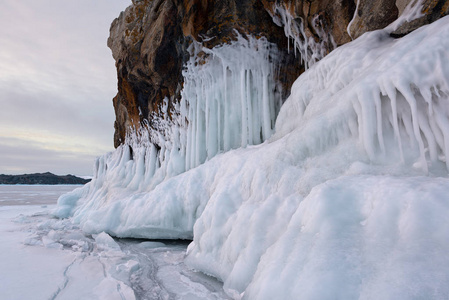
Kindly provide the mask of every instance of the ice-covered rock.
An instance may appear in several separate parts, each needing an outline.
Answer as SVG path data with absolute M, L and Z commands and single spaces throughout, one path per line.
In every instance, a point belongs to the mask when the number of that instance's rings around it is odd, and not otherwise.
M 291 95 L 282 107 L 276 122 L 275 134 L 262 144 L 232 150 L 217 155 L 198 166 L 178 175 L 173 174 L 158 181 L 145 181 L 146 172 L 153 172 L 151 161 L 151 147 L 136 149 L 126 145 L 99 159 L 96 176 L 75 201 L 61 201 L 63 212 L 73 212 L 73 220 L 89 233 L 105 231 L 117 236 L 157 238 L 194 238 L 185 260 L 190 266 L 221 279 L 228 294 L 248 299 L 298 299 L 445 298 L 449 296 L 447 270 L 449 266 L 448 252 L 449 214 L 448 196 L 449 107 L 449 17 L 444 18 L 397 40 L 389 35 L 393 27 L 365 34 L 354 41 L 337 49 L 314 65 L 295 82 Z

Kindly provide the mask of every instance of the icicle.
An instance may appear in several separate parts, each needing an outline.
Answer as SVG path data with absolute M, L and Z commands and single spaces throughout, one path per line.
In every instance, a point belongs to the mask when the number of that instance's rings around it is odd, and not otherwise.
M 288 50 L 290 53 L 290 39 L 293 43 L 294 54 L 296 55 L 296 51 L 299 52 L 301 61 L 307 70 L 317 61 L 322 59 L 327 54 L 326 45 L 332 45 L 331 51 L 336 48 L 336 44 L 332 36 L 321 28 L 320 23 L 315 27 L 318 17 L 317 15 L 312 21 L 319 37 L 320 42 L 316 42 L 313 38 L 308 38 L 305 32 L 304 26 L 304 22 L 301 18 L 301 22 L 299 26 L 291 14 L 287 3 L 280 4 L 276 3 L 273 8 L 274 15 L 273 13 L 271 16 L 276 24 L 284 28 L 284 33 L 288 41 Z
M 440 129 L 434 117 L 430 118 L 429 119 L 429 125 L 432 132 L 437 143 L 439 148 L 444 152 L 445 147 L 443 134 Z M 433 111 L 432 113 L 432 117 L 434 115 Z
M 448 159 L 449 151 L 449 122 L 448 118 L 439 107 L 437 107 L 434 112 L 435 118 L 436 118 L 436 122 L 441 129 L 442 132 L 444 137 L 444 150 L 446 167 L 449 172 L 449 157 Z
M 353 17 L 352 18 L 347 27 L 347 30 L 348 34 L 351 38 L 353 41 L 353 39 L 350 28 L 356 17 L 357 16 L 360 2 L 360 0 L 357 0 L 356 6 Z
M 360 120 L 361 120 L 359 133 L 363 143 L 365 149 L 370 159 L 374 160 L 376 151 L 375 150 L 372 139 L 375 132 L 374 128 L 375 128 L 374 124 L 376 120 L 372 113 L 374 111 L 374 103 L 372 103 L 368 93 L 365 89 L 361 89 L 363 90 L 358 91 L 357 96 L 361 109 L 361 116 Z
M 230 128 L 231 124 L 229 122 L 230 113 L 229 110 L 228 87 L 228 80 L 227 76 L 228 70 L 226 65 L 223 65 L 223 73 L 224 91 L 223 89 L 224 95 L 223 103 L 224 105 L 224 133 L 223 135 L 224 151 L 228 151 L 231 147 L 230 146 Z
M 280 95 L 274 93 L 277 88 L 274 77 L 273 65 L 277 64 L 277 49 L 264 38 L 257 39 L 252 37 L 244 38 L 237 34 L 237 41 L 211 49 L 204 48 L 198 43 L 193 43 L 189 50 L 192 56 L 183 70 L 184 82 L 180 103 L 174 103 L 165 98 L 159 108 L 159 113 L 153 111 L 150 116 L 151 124 L 147 122 L 136 128 L 129 128 L 124 145 L 120 146 L 113 154 L 109 171 L 102 164 L 102 160 L 97 163 L 96 172 L 98 179 L 104 174 L 112 173 L 119 185 L 132 189 L 152 189 L 162 181 L 199 165 L 221 152 L 234 148 L 259 143 L 270 137 L 274 121 L 281 103 Z
M 242 134 L 241 141 L 241 145 L 242 147 L 246 147 L 248 142 L 248 124 L 247 107 L 247 103 L 246 94 L 247 90 L 245 85 L 246 83 L 246 75 L 247 71 L 245 70 L 241 70 L 240 79 L 240 90 L 241 106 L 242 116 L 241 120 L 242 120 L 241 130 Z
M 429 155 L 432 162 L 433 162 L 437 161 L 438 157 L 437 152 L 437 147 L 435 137 L 429 124 L 427 121 L 427 118 L 423 112 L 418 110 L 418 124 L 426 139 L 429 151 Z
M 251 98 L 252 91 L 251 90 L 251 76 L 252 72 L 249 68 L 246 73 L 246 106 L 248 110 L 247 116 L 248 118 L 247 124 L 248 128 L 248 141 L 251 145 L 255 143 L 253 137 L 254 134 L 253 129 L 253 108 Z
M 398 89 L 404 96 L 411 108 L 413 131 L 416 139 L 418 143 L 420 154 L 421 166 L 426 173 L 428 172 L 427 162 L 425 158 L 425 153 L 424 144 L 420 132 L 418 117 L 417 105 L 416 100 L 409 86 L 405 84 L 399 84 Z
M 375 90 L 373 94 L 374 103 L 376 108 L 377 126 L 377 134 L 378 140 L 382 154 L 386 155 L 385 154 L 385 148 L 383 136 L 382 121 L 382 112 L 381 101 L 379 91 Z
M 263 138 L 264 140 L 271 136 L 271 124 L 269 106 L 269 100 L 268 79 L 268 74 L 264 72 L 263 73 L 263 80 L 262 103 L 262 107 L 263 113 L 262 111 L 263 119 L 262 129 L 263 131 Z

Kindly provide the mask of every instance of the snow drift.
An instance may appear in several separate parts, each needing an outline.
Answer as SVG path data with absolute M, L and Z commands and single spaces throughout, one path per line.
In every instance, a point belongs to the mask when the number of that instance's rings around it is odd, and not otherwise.
M 104 231 L 117 236 L 157 238 L 193 238 L 185 261 L 192 267 L 223 280 L 226 291 L 235 298 L 256 299 L 380 299 L 445 298 L 449 296 L 448 256 L 449 212 L 448 155 L 449 147 L 449 18 L 445 17 L 398 40 L 389 36 L 391 28 L 367 33 L 356 40 L 337 49 L 317 63 L 297 79 L 277 118 L 274 135 L 262 144 L 220 153 L 194 169 L 157 177 L 155 147 L 136 142 L 132 139 L 112 153 L 98 159 L 94 180 L 83 188 L 61 197 L 55 214 L 61 217 L 71 216 L 85 231 L 94 233 Z M 182 157 L 182 153 L 164 161 L 165 165 Z

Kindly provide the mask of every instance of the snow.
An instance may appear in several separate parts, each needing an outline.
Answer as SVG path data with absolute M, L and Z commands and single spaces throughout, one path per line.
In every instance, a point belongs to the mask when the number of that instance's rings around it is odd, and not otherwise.
M 187 250 L 186 265 L 222 280 L 226 293 L 235 299 L 411 299 L 449 298 L 448 256 L 449 210 L 448 155 L 449 149 L 449 16 L 398 39 L 389 36 L 394 26 L 365 34 L 352 42 L 336 49 L 299 77 L 292 87 L 291 95 L 283 105 L 277 118 L 274 135 L 260 145 L 252 145 L 217 154 L 196 167 L 183 172 L 182 168 L 168 176 L 159 176 L 153 161 L 167 165 L 186 162 L 173 152 L 164 161 L 156 160 L 156 149 L 137 135 L 133 144 L 129 143 L 98 159 L 94 180 L 83 188 L 61 197 L 54 213 L 60 217 L 68 217 L 84 231 L 93 234 L 107 233 L 119 237 L 178 239 L 194 238 Z M 213 60 L 203 68 L 214 74 L 220 74 L 224 66 Z M 203 145 L 204 136 L 196 135 L 192 142 Z M 196 128 L 205 128 L 205 118 L 198 118 Z M 228 130 L 237 130 L 243 124 L 236 122 Z M 233 93 L 240 85 L 235 85 L 226 92 Z M 249 50 L 241 44 L 243 54 Z

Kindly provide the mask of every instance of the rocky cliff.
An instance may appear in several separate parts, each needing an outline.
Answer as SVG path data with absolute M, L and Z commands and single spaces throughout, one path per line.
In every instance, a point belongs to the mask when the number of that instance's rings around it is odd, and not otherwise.
M 113 100 L 116 116 L 114 142 L 116 147 L 124 143 L 126 134 L 129 128 L 139 129 L 143 123 L 151 131 L 158 131 L 163 134 L 154 120 L 156 115 L 158 119 L 171 120 L 176 104 L 180 102 L 184 81 L 183 68 L 193 54 L 190 47 L 193 43 L 200 43 L 203 50 L 194 54 L 203 58 L 198 63 L 207 63 L 210 55 L 204 49 L 210 49 L 236 40 L 238 36 L 264 38 L 278 49 L 276 71 L 273 76 L 277 84 L 277 92 L 285 99 L 293 82 L 305 69 L 337 47 L 346 43 L 368 31 L 383 28 L 397 19 L 415 2 L 419 9 L 415 14 L 412 21 L 408 19 L 397 28 L 393 35 L 402 36 L 449 13 L 449 0 L 426 0 L 422 1 L 408 0 L 268 0 L 222 0 L 218 1 L 198 0 L 187 1 L 179 0 L 133 0 L 132 4 L 112 23 L 108 43 L 116 63 L 118 78 L 118 94 Z

